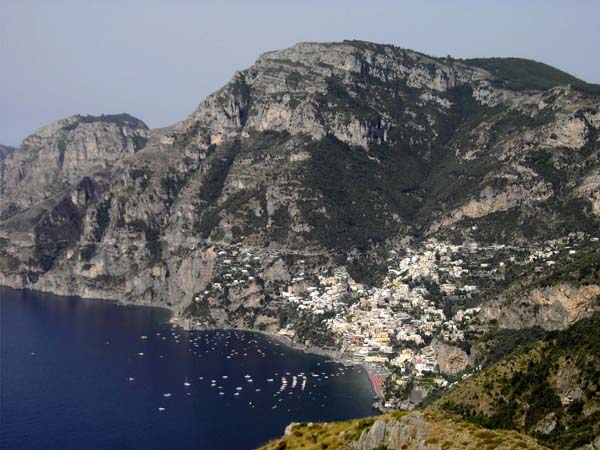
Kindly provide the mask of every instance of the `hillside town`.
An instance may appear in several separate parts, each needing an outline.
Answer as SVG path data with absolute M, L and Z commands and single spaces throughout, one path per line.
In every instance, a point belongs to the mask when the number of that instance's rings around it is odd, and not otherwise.
M 335 356 L 344 362 L 365 365 L 382 409 L 396 407 L 411 408 L 432 390 L 449 385 L 477 370 L 463 349 L 466 340 L 465 333 L 478 328 L 482 301 L 498 287 L 506 285 L 515 274 L 524 269 L 542 272 L 554 267 L 561 258 L 573 258 L 585 243 L 597 243 L 598 239 L 580 234 L 528 248 L 494 245 L 484 246 L 472 241 L 459 245 L 429 239 L 415 248 L 408 247 L 398 251 L 391 250 L 387 261 L 388 273 L 380 287 L 368 287 L 353 280 L 344 267 L 339 267 L 326 274 L 316 274 L 312 271 L 294 273 L 287 281 L 269 282 L 261 261 L 264 256 L 229 248 L 218 251 L 218 274 L 206 290 L 195 295 L 193 315 L 198 326 L 215 326 L 208 321 L 211 311 L 206 298 L 224 298 L 234 292 L 247 298 L 268 296 L 294 313 L 273 334 L 306 347 L 335 347 Z M 329 340 L 314 342 L 317 333 L 327 335 Z M 297 265 L 309 266 L 308 261 L 300 260 Z M 253 326 L 260 331 L 262 323 L 258 322 Z

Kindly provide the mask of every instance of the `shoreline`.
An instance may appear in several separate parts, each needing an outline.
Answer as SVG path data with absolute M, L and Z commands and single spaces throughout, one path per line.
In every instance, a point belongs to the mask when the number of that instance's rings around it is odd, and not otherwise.
M 197 327 L 186 325 L 185 321 L 190 319 L 179 317 L 175 311 L 171 310 L 175 315 L 170 319 L 170 323 L 187 331 L 202 331 L 219 330 L 226 331 L 231 330 L 257 333 L 267 337 L 287 347 L 307 354 L 311 354 L 326 357 L 338 363 L 348 366 L 362 365 L 362 363 L 354 361 L 339 354 L 339 351 L 313 346 L 307 346 L 277 332 L 267 331 L 244 327 L 204 327 Z
M 4 285 L 0 285 L 0 287 L 10 289 L 16 291 L 27 291 L 53 295 L 59 297 L 71 297 L 80 300 L 85 300 L 97 302 L 108 302 L 116 306 L 125 307 L 137 307 L 156 308 L 168 313 L 169 317 L 163 322 L 175 327 L 181 328 L 186 331 L 214 331 L 218 330 L 227 331 L 241 331 L 257 333 L 269 338 L 291 349 L 309 354 L 325 357 L 337 363 L 347 366 L 360 366 L 364 369 L 375 401 L 380 402 L 383 400 L 371 376 L 372 373 L 368 364 L 363 361 L 357 361 L 339 354 L 339 351 L 325 349 L 315 346 L 307 346 L 293 340 L 286 336 L 273 332 L 242 327 L 204 327 L 198 328 L 185 325 L 186 319 L 180 317 L 177 310 L 170 306 L 135 302 L 112 298 L 85 297 L 80 295 L 56 293 L 51 291 L 27 288 L 16 288 L 12 286 Z

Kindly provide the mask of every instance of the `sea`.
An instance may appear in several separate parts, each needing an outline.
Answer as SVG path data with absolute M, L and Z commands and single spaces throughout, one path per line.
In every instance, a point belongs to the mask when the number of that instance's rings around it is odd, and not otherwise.
M 159 308 L 120 305 L 115 302 L 56 296 L 51 294 L 0 287 L 0 450 L 235 450 L 252 449 L 282 435 L 289 422 L 333 421 L 374 415 L 372 392 L 366 372 L 359 366 L 347 367 L 321 356 L 309 354 L 290 348 L 262 334 L 230 330 L 185 331 L 169 323 L 170 312 Z

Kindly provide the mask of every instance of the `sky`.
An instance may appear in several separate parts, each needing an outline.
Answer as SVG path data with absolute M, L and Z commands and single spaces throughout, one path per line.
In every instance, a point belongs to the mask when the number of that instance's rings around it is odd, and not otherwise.
M 0 0 L 0 144 L 17 146 L 23 138 L 45 124 L 73 114 L 131 113 L 153 128 L 169 125 L 185 118 L 206 96 L 226 83 L 236 71 L 250 66 L 262 52 L 288 47 L 300 41 L 336 41 L 356 39 L 396 45 L 436 56 L 471 57 L 512 56 L 534 59 L 554 66 L 589 82 L 600 83 L 600 28 L 597 23 L 600 13 L 600 2 L 596 0 L 424 0 L 414 1 L 296 0 L 223 0 L 210 2 L 198 0 Z

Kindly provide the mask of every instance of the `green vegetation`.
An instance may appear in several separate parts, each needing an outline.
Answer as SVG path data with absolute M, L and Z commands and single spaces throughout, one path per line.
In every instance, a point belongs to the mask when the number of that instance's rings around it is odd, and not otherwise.
M 392 427 L 386 430 L 386 440 L 393 446 L 389 446 L 384 443 L 370 448 L 379 450 L 422 448 L 423 444 L 432 449 L 456 450 L 461 449 L 511 450 L 520 449 L 541 450 L 545 448 L 530 438 L 511 431 L 501 430 L 485 430 L 469 423 L 449 421 L 439 416 L 430 414 L 419 415 L 405 411 L 397 411 L 380 416 L 351 420 L 343 422 L 319 423 L 304 423 L 294 424 L 288 435 L 264 445 L 260 450 L 335 450 L 350 450 L 356 448 L 354 444 L 364 433 L 369 431 L 376 421 L 384 421 L 389 424 L 396 422 Z
M 480 373 L 461 383 L 429 407 L 432 411 L 441 411 L 488 428 L 514 429 L 534 436 L 546 444 L 558 449 L 572 449 L 588 443 L 600 433 L 600 313 L 595 313 L 591 318 L 580 320 L 566 330 L 550 332 L 537 344 L 524 347 Z M 508 339 L 504 335 L 500 341 Z
M 512 329 L 493 329 L 484 334 L 476 343 L 478 354 L 478 363 L 487 366 L 495 363 L 508 356 L 516 350 L 529 345 L 541 339 L 546 335 L 546 331 L 539 327 L 533 327 L 514 330 Z
M 98 242 L 102 239 L 110 222 L 110 209 L 111 203 L 110 198 L 104 200 L 99 202 L 96 206 L 96 214 L 95 227 L 92 234 L 94 241 Z
M 415 156 L 408 153 L 384 147 L 374 148 L 370 155 L 361 148 L 353 148 L 330 136 L 308 146 L 311 157 L 306 163 L 304 179 L 308 191 L 304 198 L 310 199 L 317 196 L 318 202 L 306 200 L 300 203 L 303 214 L 313 228 L 311 237 L 329 248 L 344 249 L 355 247 L 361 250 L 366 250 L 372 245 L 385 241 L 398 226 L 392 218 L 392 213 L 397 212 L 404 216 L 414 212 L 415 204 L 410 195 L 415 186 L 421 170 Z M 370 158 L 378 158 L 382 163 L 377 162 Z
M 64 250 L 73 245 L 79 240 L 82 230 L 82 219 L 81 214 L 77 207 L 73 204 L 69 198 L 65 197 L 50 211 L 43 214 L 42 218 L 35 227 L 35 242 L 34 255 L 36 260 L 43 271 L 48 271 L 53 267 L 54 263 Z
M 221 146 L 216 152 L 211 155 L 208 170 L 204 177 L 197 196 L 201 203 L 199 204 L 204 208 L 200 217 L 194 224 L 194 230 L 204 238 L 208 238 L 217 226 L 220 220 L 219 216 L 219 212 L 222 208 L 217 205 L 217 201 L 222 193 L 225 182 L 230 169 L 240 149 L 240 141 L 234 141 L 233 143 Z
M 101 122 L 110 123 L 121 125 L 125 124 L 130 126 L 133 128 L 142 128 L 147 129 L 146 124 L 142 121 L 130 115 L 125 113 L 119 114 L 112 114 L 96 116 L 79 116 L 80 122 L 87 123 Z
M 562 283 L 566 283 L 577 286 L 582 286 L 592 284 L 600 284 L 600 244 L 596 243 L 588 246 L 582 249 L 578 249 L 578 254 L 572 256 L 564 253 L 550 272 L 534 280 L 530 287 L 543 287 L 556 285 Z
M 134 220 L 126 224 L 128 228 L 133 231 L 143 233 L 144 235 L 145 242 L 149 257 L 149 264 L 155 264 L 161 261 L 163 251 L 165 243 L 164 241 L 160 239 L 161 233 L 159 227 L 152 222 L 146 222 L 142 220 Z
M 487 70 L 497 77 L 499 82 L 506 85 L 509 89 L 518 90 L 532 89 L 545 90 L 561 85 L 565 85 L 569 84 L 573 87 L 582 91 L 595 94 L 600 93 L 600 85 L 589 84 L 567 73 L 546 64 L 527 59 L 515 58 L 475 58 L 463 60 L 467 64 L 483 68 Z
M 210 304 L 207 299 L 201 298 L 200 294 L 197 294 L 192 297 L 194 298 L 199 297 L 199 300 L 195 300 L 190 303 L 185 309 L 182 314 L 183 317 L 188 317 L 197 319 L 203 322 L 207 322 L 212 325 L 214 321 L 212 318 L 210 310 Z
M 332 312 L 327 312 L 321 315 L 316 315 L 289 306 L 279 311 L 280 326 L 284 327 L 290 323 L 296 335 L 296 341 L 306 345 L 316 346 L 322 348 L 336 348 L 335 336 L 323 321 L 334 316 Z

